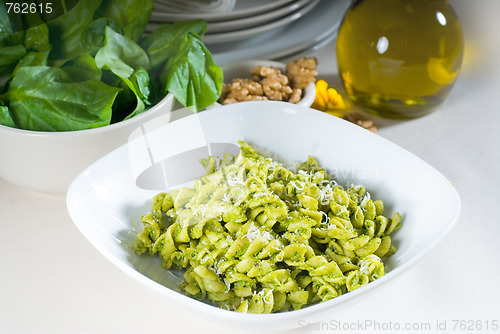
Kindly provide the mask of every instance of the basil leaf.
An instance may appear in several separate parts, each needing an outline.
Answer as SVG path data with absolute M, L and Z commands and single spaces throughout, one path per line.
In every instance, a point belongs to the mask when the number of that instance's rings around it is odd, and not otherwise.
M 197 111 L 201 110 L 210 105 L 217 100 L 220 95 L 222 87 L 223 75 L 221 68 L 214 63 L 211 54 L 202 42 L 199 36 L 189 32 L 187 36 L 183 41 L 175 56 L 170 59 L 161 74 L 160 79 L 164 87 L 163 91 L 172 93 L 177 100 L 186 107 L 192 107 Z
M 46 24 L 41 24 L 20 32 L 13 33 L 11 25 L 3 4 L 0 4 L 0 75 L 8 75 L 7 81 L 12 77 L 17 68 L 23 66 L 29 66 L 33 64 L 39 65 L 47 61 L 47 57 L 51 49 L 48 36 L 49 36 L 48 28 Z
M 18 60 L 26 54 L 26 50 L 23 44 L 24 38 L 24 32 L 13 33 L 5 8 L 3 3 L 0 3 L 0 76 L 8 74 L 14 69 Z
M 12 77 L 16 74 L 19 68 L 33 66 L 38 66 L 47 65 L 48 58 L 50 51 L 51 50 L 46 50 L 48 51 L 33 51 L 29 52 L 25 55 L 17 62 L 16 66 L 13 71 L 12 70 L 11 77 Z
M 8 107 L 3 105 L 3 104 L 0 99 L 0 124 L 3 125 L 11 127 L 17 127 L 14 120 L 10 114 L 9 109 Z
M 111 123 L 113 123 L 128 119 L 145 111 L 150 104 L 149 98 L 149 76 L 147 71 L 143 68 L 139 68 L 127 79 L 122 79 L 120 86 L 123 89 L 117 97 L 117 102 L 113 106 L 113 115 Z
M 136 41 L 143 35 L 153 9 L 153 0 L 109 0 L 104 2 L 97 12 L 96 15 L 107 18 L 114 30 L 129 38 Z
M 61 67 L 71 78 L 75 82 L 89 80 L 101 80 L 102 73 L 101 69 L 97 67 L 95 60 L 92 56 L 84 54 L 65 62 Z
M 105 40 L 105 30 L 108 25 L 114 30 L 118 30 L 118 29 L 111 20 L 105 17 L 95 19 L 88 28 L 83 36 L 83 41 L 84 49 L 86 49 L 88 54 L 95 55 L 98 50 L 104 46 Z
M 134 109 L 130 111 L 129 115 L 124 115 L 124 117 L 129 118 L 144 111 L 150 103 L 148 99 L 149 95 L 149 76 L 147 71 L 151 66 L 148 55 L 138 44 L 125 36 L 118 34 L 109 27 L 106 27 L 106 41 L 104 47 L 99 50 L 95 57 L 96 64 L 99 68 L 108 69 L 114 74 L 121 79 L 128 88 L 136 97 L 136 105 Z
M 47 23 L 50 33 L 50 42 L 53 47 L 53 51 L 50 55 L 50 60 L 70 59 L 84 53 L 89 53 L 90 46 L 84 43 L 85 35 L 88 29 L 94 20 L 94 14 L 101 4 L 101 0 L 81 0 L 70 10 L 63 15 Z
M 45 66 L 35 66 L 33 67 L 23 67 L 18 69 L 9 86 L 6 96 L 9 100 L 9 109 L 12 116 L 20 128 L 42 131 L 71 131 L 98 127 L 110 124 L 112 106 L 116 96 L 121 89 L 109 86 L 98 80 L 90 80 L 79 82 L 71 82 L 70 76 L 60 68 Z
M 130 80 L 132 83 L 134 88 L 136 88 L 136 95 L 147 104 L 149 104 L 149 102 L 147 102 L 150 92 L 149 86 L 149 82 L 150 80 L 148 72 L 144 68 L 140 67 L 134 72 L 130 78 Z
M 125 117 L 126 120 L 141 113 L 146 110 L 146 107 L 150 105 L 149 98 L 150 93 L 149 84 L 149 74 L 144 68 L 140 68 L 136 70 L 130 78 L 132 85 L 130 88 L 137 98 L 137 106 L 135 110 Z
M 152 67 L 147 53 L 136 43 L 129 38 L 115 32 L 111 27 L 106 27 L 105 36 L 105 44 L 97 53 L 95 57 L 96 64 L 100 68 L 104 67 L 111 70 L 116 75 L 125 78 L 129 78 L 133 73 L 135 68 L 142 67 L 148 70 Z
M 18 61 L 26 54 L 26 50 L 22 44 L 7 46 L 0 47 L 0 75 L 10 74 L 13 69 Z
M 3 46 L 5 42 L 11 40 L 12 37 L 16 37 L 19 38 L 20 33 L 14 34 L 13 33 L 13 32 L 9 18 L 7 12 L 4 2 L 3 0 L 1 3 L 0 1 L 0 45 Z M 13 43 L 16 44 L 18 43 Z
M 34 66 L 47 65 L 49 55 L 52 47 L 49 43 L 49 32 L 46 24 L 43 24 L 30 28 L 25 31 L 23 44 L 27 53 L 21 58 L 20 58 L 10 76 L 13 77 L 19 68 L 27 66 Z
M 51 46 L 49 40 L 49 32 L 47 24 L 40 24 L 40 25 L 27 29 L 24 36 L 24 45 L 27 50 L 44 51 L 51 50 Z
M 141 45 L 146 50 L 150 57 L 152 66 L 156 67 L 175 55 L 189 32 L 192 32 L 201 36 L 206 32 L 207 24 L 204 20 L 191 20 L 187 21 L 181 21 L 173 23 L 169 23 L 161 25 L 145 38 Z

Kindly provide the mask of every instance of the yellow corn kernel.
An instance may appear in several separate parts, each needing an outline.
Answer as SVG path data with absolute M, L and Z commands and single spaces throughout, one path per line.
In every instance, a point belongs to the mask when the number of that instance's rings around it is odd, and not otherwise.
M 324 90 L 326 91 L 328 87 L 328 83 L 324 80 L 321 79 L 316 81 L 316 90 Z
M 312 105 L 312 109 L 313 108 L 324 111 L 331 111 L 330 114 L 339 115 L 343 116 L 343 113 L 335 112 L 338 110 L 345 109 L 346 105 L 341 95 L 333 88 L 328 88 L 328 83 L 324 80 L 319 79 L 316 83 L 316 93 L 315 100 Z
M 338 107 L 339 108 L 344 108 L 345 106 L 342 96 L 333 88 L 328 88 L 327 93 L 329 102 L 333 105 Z
M 327 89 L 325 89 L 319 88 L 321 89 L 317 89 L 316 92 L 324 101 L 328 101 L 329 99 L 328 92 L 327 94 Z
M 338 117 L 343 118 L 345 115 L 344 111 L 338 110 L 326 110 L 325 113 L 330 114 L 330 115 Z
M 326 106 L 326 104 L 324 100 L 320 97 L 317 94 L 316 97 L 311 107 L 322 111 L 325 110 Z
M 323 85 L 327 83 L 322 80 L 319 80 L 316 84 L 315 95 L 315 99 L 313 105 L 315 105 L 321 110 L 325 107 L 328 100 L 328 95 L 322 92 L 326 92 L 326 88 Z

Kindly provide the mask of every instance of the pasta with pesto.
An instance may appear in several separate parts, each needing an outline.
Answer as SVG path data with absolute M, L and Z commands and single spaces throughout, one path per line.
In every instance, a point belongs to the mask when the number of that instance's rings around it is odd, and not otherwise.
M 372 282 L 385 274 L 385 267 L 382 259 L 397 252 L 390 235 L 401 226 L 401 216 L 397 212 L 391 217 L 384 215 L 383 201 L 373 200 L 363 186 L 352 186 L 346 189 L 336 183 L 314 157 L 310 157 L 293 171 L 268 157 L 258 154 L 256 150 L 245 142 L 240 141 L 241 153 L 236 156 L 226 155 L 220 162 L 212 157 L 201 162 L 207 170 L 207 175 L 195 181 L 193 187 L 161 193 L 154 197 L 151 211 L 141 217 L 143 228 L 138 234 L 133 249 L 138 254 L 159 255 L 165 269 L 185 269 L 183 282 L 179 288 L 184 294 L 197 299 L 208 299 L 215 305 L 228 310 L 246 313 L 268 313 L 289 311 L 334 298 Z

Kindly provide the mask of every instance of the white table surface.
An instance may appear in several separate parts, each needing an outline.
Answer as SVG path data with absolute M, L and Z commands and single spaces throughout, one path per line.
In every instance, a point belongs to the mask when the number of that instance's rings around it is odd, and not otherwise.
M 323 322 L 286 333 L 366 333 L 389 332 L 398 326 L 410 326 L 415 333 L 500 332 L 500 244 L 499 195 L 500 173 L 500 0 L 455 0 L 451 2 L 462 22 L 465 35 L 465 55 L 462 72 L 447 101 L 435 112 L 425 117 L 409 121 L 393 121 L 374 119 L 380 126 L 378 134 L 409 150 L 435 167 L 453 182 L 460 194 L 462 202 L 462 213 L 456 226 L 440 243 L 413 268 L 368 297 L 360 304 L 345 310 L 338 310 Z M 64 196 L 54 196 L 23 189 L 0 180 L 0 333 L 107 333 L 234 333 L 234 329 L 222 327 L 181 310 L 124 274 L 94 249 L 73 224 L 66 209 Z M 319 61 L 319 77 L 327 80 L 333 87 L 340 88 L 335 57 L 335 46 L 333 42 L 324 48 L 305 55 L 315 55 Z

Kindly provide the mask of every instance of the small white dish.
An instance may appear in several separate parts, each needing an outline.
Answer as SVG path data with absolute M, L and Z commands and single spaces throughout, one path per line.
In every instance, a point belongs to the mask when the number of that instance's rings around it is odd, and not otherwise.
M 285 74 L 286 64 L 280 62 L 269 60 L 247 60 L 243 61 L 230 63 L 221 66 L 224 74 L 224 83 L 230 83 L 233 79 L 240 78 L 251 78 L 250 71 L 254 68 L 261 65 L 266 66 L 270 66 L 274 67 L 278 69 Z M 315 84 L 311 82 L 303 91 L 303 94 L 302 98 L 296 105 L 307 107 L 309 107 L 314 103 L 316 93 L 315 88 Z
M 86 167 L 107 153 L 127 142 L 131 133 L 145 122 L 161 115 L 168 115 L 172 109 L 174 98 L 172 94 L 167 94 L 167 96 L 149 110 L 127 120 L 102 127 L 86 130 L 59 132 L 48 132 L 24 130 L 0 125 L 0 155 L 2 160 L 0 164 L 0 177 L 9 182 L 28 189 L 55 194 L 65 194 L 72 180 Z
M 75 224 L 93 246 L 121 270 L 173 304 L 192 314 L 223 325 L 241 329 L 251 328 L 255 330 L 282 330 L 298 327 L 301 322 L 314 323 L 330 317 L 336 309 L 352 307 L 364 301 L 364 297 L 373 289 L 391 289 L 390 281 L 408 270 L 447 234 L 458 218 L 460 211 L 460 197 L 450 181 L 432 167 L 411 153 L 375 134 L 351 123 L 319 111 L 283 102 L 268 101 L 239 103 L 207 110 L 159 127 L 152 121 L 143 127 L 144 133 L 99 160 L 83 171 L 72 183 L 67 194 L 67 208 Z M 152 199 L 169 180 L 162 179 L 161 168 L 149 173 L 155 166 L 179 154 L 197 151 L 200 158 L 208 154 L 207 144 L 217 143 L 231 148 L 241 138 L 278 155 L 286 161 L 303 161 L 310 155 L 316 156 L 321 165 L 333 173 L 340 184 L 363 184 L 374 198 L 383 200 L 388 214 L 398 211 L 403 215 L 402 228 L 393 234 L 393 242 L 399 250 L 386 261 L 388 271 L 386 275 L 363 287 L 330 300 L 295 311 L 273 314 L 242 314 L 221 309 L 178 293 L 177 285 L 182 279 L 180 272 L 163 270 L 159 257 L 138 256 L 131 249 L 138 231 L 142 231 L 141 216 L 150 210 Z M 189 173 L 192 178 L 198 173 L 190 157 L 178 169 L 178 174 Z M 149 180 L 138 180 L 148 172 Z M 152 189 L 151 185 L 161 185 Z

